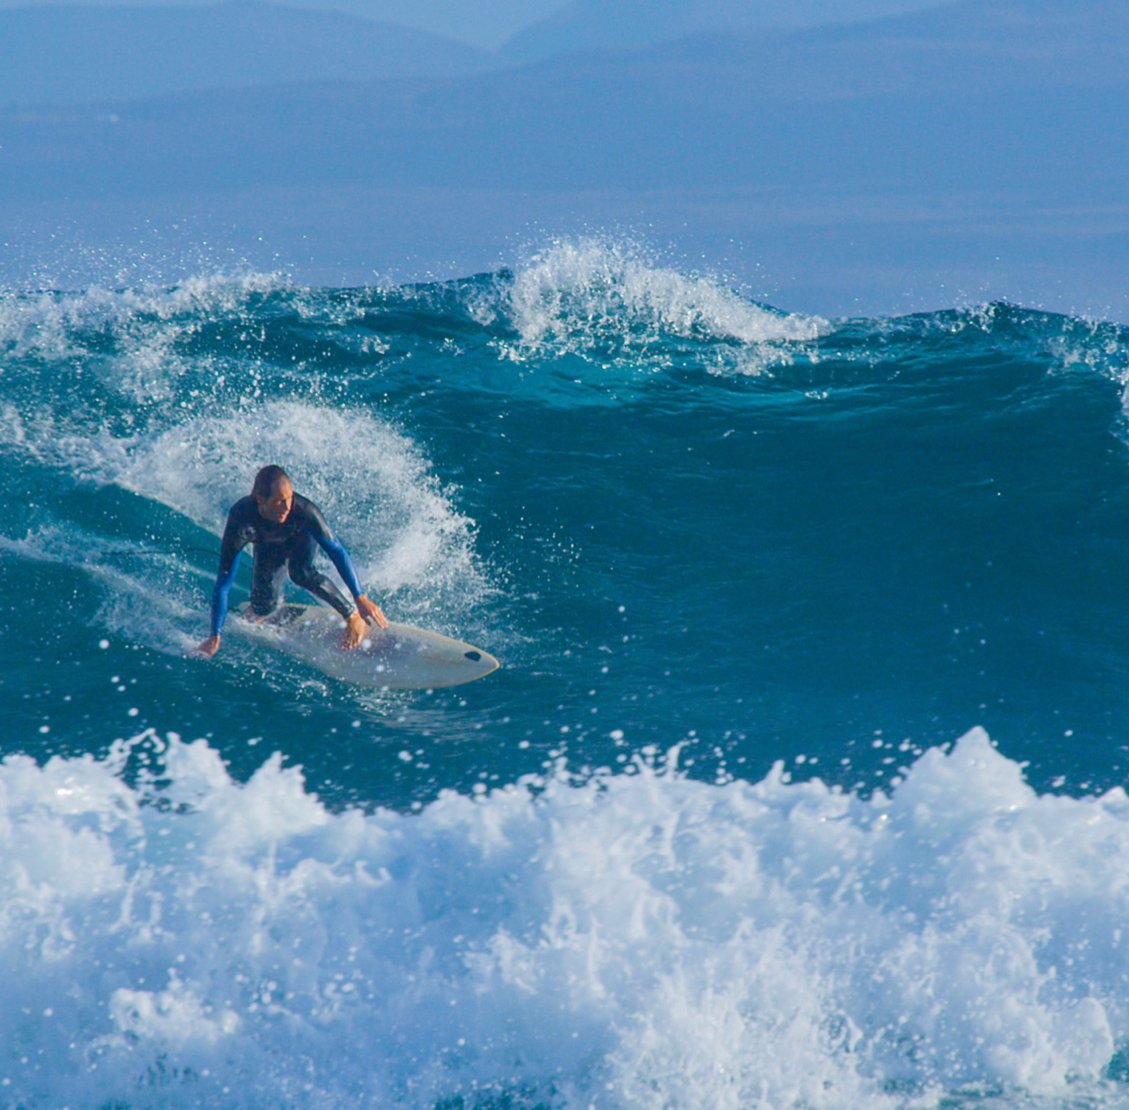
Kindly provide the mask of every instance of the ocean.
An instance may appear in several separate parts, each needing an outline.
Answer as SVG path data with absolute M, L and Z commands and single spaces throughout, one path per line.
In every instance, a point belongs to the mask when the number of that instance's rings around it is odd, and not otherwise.
M 204 273 L 169 287 L 0 290 L 0 756 L 0 1105 L 7 1107 L 857 1108 L 1129 1106 L 1129 509 L 1129 327 L 1000 303 L 948 306 L 900 317 L 828 319 L 786 312 L 614 238 L 550 241 L 498 272 L 387 288 L 309 288 L 275 273 Z M 471 686 L 418 692 L 360 690 L 233 634 L 213 661 L 199 659 L 225 514 L 263 464 L 280 463 L 336 527 L 370 593 L 392 618 L 458 636 L 499 656 L 502 669 Z M 232 600 L 247 596 L 247 559 Z

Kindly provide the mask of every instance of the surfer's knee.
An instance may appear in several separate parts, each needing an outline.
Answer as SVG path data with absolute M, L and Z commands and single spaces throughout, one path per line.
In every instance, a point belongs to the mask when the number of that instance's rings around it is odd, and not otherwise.
M 307 590 L 320 585 L 324 577 L 309 564 L 301 563 L 290 563 L 289 568 L 289 577 L 299 587 Z

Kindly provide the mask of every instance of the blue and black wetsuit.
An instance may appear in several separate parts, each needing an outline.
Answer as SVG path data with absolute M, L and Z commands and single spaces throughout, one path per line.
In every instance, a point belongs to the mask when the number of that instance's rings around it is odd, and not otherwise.
M 254 496 L 243 497 L 230 510 L 222 540 L 219 570 L 212 598 L 212 636 L 219 636 L 228 610 L 228 599 L 236 574 L 242 550 L 249 542 L 255 546 L 250 604 L 253 612 L 260 615 L 270 614 L 281 601 L 284 572 L 299 586 L 325 601 L 347 619 L 356 609 L 334 584 L 314 567 L 315 542 L 325 551 L 355 599 L 363 593 L 348 553 L 338 540 L 319 509 L 309 500 L 295 493 L 290 512 L 282 523 L 262 518 Z

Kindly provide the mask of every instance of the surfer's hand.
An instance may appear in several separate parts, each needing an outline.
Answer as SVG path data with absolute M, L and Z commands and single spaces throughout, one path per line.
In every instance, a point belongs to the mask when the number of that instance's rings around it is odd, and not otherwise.
M 360 595 L 356 600 L 357 609 L 361 616 L 367 620 L 371 621 L 381 628 L 387 628 L 389 623 L 381 608 L 364 595 Z
M 196 650 L 200 654 L 209 659 L 213 657 L 219 649 L 222 638 L 218 635 L 209 637 L 199 645 Z
M 360 645 L 368 628 L 368 624 L 359 612 L 354 612 L 347 620 L 341 647 L 346 650 L 353 650 Z

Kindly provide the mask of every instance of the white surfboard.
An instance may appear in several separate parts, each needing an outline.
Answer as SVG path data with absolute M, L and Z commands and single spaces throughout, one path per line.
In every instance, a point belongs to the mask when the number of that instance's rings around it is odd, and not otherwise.
M 428 689 L 460 685 L 488 675 L 499 667 L 499 661 L 486 651 L 447 636 L 408 625 L 392 623 L 384 630 L 371 625 L 359 648 L 346 651 L 340 647 L 345 622 L 336 611 L 320 605 L 284 604 L 263 621 L 253 616 L 247 604 L 240 608 L 232 629 L 307 662 L 327 674 L 347 682 L 370 687 L 394 689 Z

